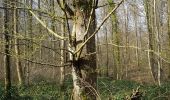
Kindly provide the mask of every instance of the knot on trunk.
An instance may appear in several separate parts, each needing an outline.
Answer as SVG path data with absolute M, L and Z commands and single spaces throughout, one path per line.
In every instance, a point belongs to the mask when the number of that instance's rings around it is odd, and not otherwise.
M 80 69 L 84 69 L 86 65 L 87 66 L 89 64 L 90 60 L 86 57 L 81 57 L 83 58 L 79 58 L 79 59 L 74 61 L 74 65 L 80 68 Z

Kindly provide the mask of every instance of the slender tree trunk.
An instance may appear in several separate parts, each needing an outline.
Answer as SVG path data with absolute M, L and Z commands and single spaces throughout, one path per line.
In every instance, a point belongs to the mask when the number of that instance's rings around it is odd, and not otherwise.
M 61 51 L 61 55 L 60 60 L 61 58 L 61 63 L 62 67 L 60 69 L 60 84 L 61 88 L 64 88 L 64 84 L 65 72 L 65 68 L 64 64 L 65 60 L 65 54 L 64 50 L 65 46 L 65 41 L 63 40 L 61 40 L 60 45 L 61 49 L 60 53 Z M 61 27 L 62 31 L 61 36 L 63 36 L 64 38 L 66 30 L 65 28 L 66 26 L 65 25 L 65 21 L 63 18 L 63 23 Z
M 168 0 L 168 36 L 169 36 L 168 42 L 169 41 L 169 50 L 170 50 L 170 0 Z M 169 72 L 168 72 L 168 77 L 170 79 L 170 63 L 168 67 Z M 169 56 L 169 59 L 170 59 L 170 56 Z M 170 55 L 170 53 L 169 54 Z M 169 60 L 170 61 L 170 60 Z
M 125 43 L 126 47 L 125 49 L 126 55 L 126 56 L 125 60 L 126 58 L 125 63 L 125 75 L 127 79 L 128 75 L 128 70 L 130 63 L 130 51 L 128 45 L 129 47 L 129 38 L 128 25 L 129 21 L 127 8 L 126 10 L 125 5 L 124 3 L 124 15 L 126 15 L 125 18 L 125 28 L 126 40 L 125 38 L 126 44 Z
M 10 2 L 10 0 L 4 0 L 4 9 L 5 7 L 4 12 L 4 34 L 5 44 L 5 48 L 4 53 L 5 51 L 4 62 L 5 66 L 4 64 L 5 69 L 4 67 L 5 71 L 5 97 L 6 99 L 10 99 L 11 97 L 11 91 L 10 93 L 11 85 L 11 70 L 10 66 L 11 67 L 10 52 L 10 32 L 9 34 L 10 30 L 10 15 L 12 15 L 11 11 L 9 11 L 8 6 Z
M 109 47 L 108 49 L 108 44 L 107 31 L 107 27 L 105 27 L 106 35 L 105 37 L 106 41 L 106 66 L 107 70 L 106 71 L 106 75 L 108 78 L 109 74 L 109 58 L 108 54 L 109 52 L 108 51 Z
M 156 0 L 154 0 L 154 24 L 156 37 L 157 43 L 157 51 L 158 55 L 157 59 L 158 69 L 158 73 L 157 71 L 158 75 L 157 80 L 158 80 L 158 84 L 160 87 L 161 83 L 161 61 L 160 54 L 161 50 L 160 37 L 160 18 L 158 10 L 159 10 L 158 6 L 160 5 L 158 5 L 160 2 Z
M 97 44 L 96 48 L 97 52 L 96 50 L 97 61 L 96 64 L 97 62 L 98 75 L 101 76 L 102 72 L 101 67 L 100 69 L 101 65 L 100 67 L 100 61 L 101 59 L 99 58 L 102 58 L 102 53 L 101 52 L 100 45 L 99 34 L 97 34 L 96 38 L 97 36 Z
M 32 14 L 28 12 L 27 11 L 28 15 L 28 37 L 29 35 L 31 39 L 33 38 L 32 29 Z M 27 85 L 31 84 L 30 83 L 30 68 L 32 64 L 29 62 L 27 62 L 28 66 L 27 64 L 27 75 L 26 73 L 27 79 Z M 33 40 L 28 40 L 28 44 L 27 45 L 28 51 L 26 52 L 30 52 L 33 53 L 31 51 L 33 50 L 32 45 L 32 41 Z M 30 8 L 31 10 L 33 6 L 33 0 L 28 0 L 26 1 Z M 28 55 L 29 55 L 29 54 L 28 53 Z
M 106 52 L 105 56 L 106 54 L 106 59 L 104 67 L 105 65 L 106 67 L 106 71 L 104 68 L 104 72 L 107 74 L 105 74 L 108 78 L 109 76 L 109 55 L 108 57 L 109 51 L 108 53 L 109 49 L 108 46 L 109 48 L 108 43 L 108 33 L 107 26 L 104 27 L 105 37 L 105 42 L 106 46 L 105 44 L 106 48 L 104 51 L 104 52 Z M 104 16 L 107 14 L 108 10 L 107 8 L 104 8 Z M 107 51 L 105 51 L 105 50 L 106 50 Z
M 138 32 L 138 25 L 137 27 L 138 21 L 137 14 L 137 10 L 136 6 L 132 8 L 134 8 L 134 16 L 135 24 L 135 28 L 136 42 L 136 47 L 138 48 L 139 46 L 139 41 L 138 37 L 139 39 Z M 139 54 L 139 50 L 140 49 L 136 49 L 136 54 L 137 66 L 139 69 L 139 63 L 140 65 L 139 60 L 140 62 Z M 136 4 L 135 0 L 134 3 Z
M 149 66 L 151 70 L 151 74 L 155 83 L 157 80 L 157 73 L 156 68 L 157 70 L 155 63 L 155 59 L 154 52 L 155 52 L 154 45 L 155 47 L 154 39 L 155 41 L 154 34 L 154 30 L 153 32 L 154 28 L 153 30 L 154 26 L 153 28 L 154 23 L 153 16 L 153 7 L 151 6 L 150 5 L 152 1 L 153 0 L 145 0 L 145 5 L 146 15 L 147 23 L 149 38 L 148 43 L 148 47 L 149 49 L 148 54 Z
M 113 49 L 114 55 L 113 53 L 114 59 L 114 74 L 113 75 L 114 79 L 120 79 L 121 74 L 120 76 L 121 69 L 120 71 L 121 68 L 120 63 L 120 48 L 117 46 L 118 47 L 113 47 Z M 111 17 L 112 19 L 112 30 L 113 34 L 112 32 L 112 38 L 113 40 L 112 41 L 117 45 L 120 45 L 119 37 L 118 28 L 118 24 L 117 26 L 118 22 L 116 13 L 113 13 Z M 110 7 L 112 10 L 115 6 L 114 1 L 110 0 L 108 0 L 109 5 L 110 3 Z
M 17 72 L 18 78 L 18 83 L 19 85 L 23 85 L 24 81 L 23 73 L 20 59 L 20 55 L 19 44 L 19 39 L 17 39 L 17 36 L 14 40 L 15 44 L 14 49 L 15 47 L 15 52 L 16 56 L 15 54 L 16 59 L 16 63 L 15 61 L 16 65 Z M 18 11 L 19 10 L 15 9 L 13 11 L 13 30 L 15 37 L 17 35 L 18 31 L 18 22 L 17 24 L 18 20 Z M 15 0 L 14 8 L 18 7 L 17 6 L 17 1 L 19 0 Z
M 41 47 L 42 43 L 41 41 L 40 44 L 40 53 L 39 51 L 40 56 L 40 60 L 42 60 L 42 54 L 43 56 L 42 49 L 42 45 Z M 42 34 L 42 28 L 41 24 L 38 24 L 39 34 Z M 38 0 L 38 9 L 41 10 L 41 0 Z M 40 11 L 38 14 L 39 16 L 40 21 L 42 19 L 41 15 L 42 16 L 41 12 Z
M 55 9 L 54 0 L 50 0 L 49 3 L 50 1 L 50 11 L 52 15 L 53 16 L 55 16 Z M 55 21 L 53 17 L 52 17 L 51 20 L 51 28 L 55 33 Z M 52 48 L 56 48 L 56 41 L 54 41 L 53 40 L 55 40 L 55 37 L 52 35 L 52 41 L 51 40 L 52 44 Z M 55 51 L 52 51 L 52 58 L 53 56 L 55 63 L 56 61 L 56 55 Z M 53 79 L 55 79 L 56 69 L 57 68 L 53 68 Z M 60 46 L 59 44 L 59 48 L 62 48 Z M 49 52 L 50 52 L 50 51 L 49 50 Z
M 24 35 L 26 38 L 27 34 L 27 30 L 26 32 L 27 26 L 27 15 L 28 11 L 27 13 L 26 9 L 24 9 L 24 26 L 26 29 L 24 31 Z M 27 78 L 27 72 L 26 74 L 27 63 L 29 62 L 25 61 L 23 65 L 23 69 L 24 79 L 25 84 L 27 82 L 26 80 Z M 27 42 L 28 41 L 24 40 L 25 45 L 24 46 L 24 52 L 23 56 L 26 57 L 27 53 Z M 26 4 L 26 0 L 24 0 L 22 3 Z M 26 8 L 26 5 L 24 5 L 24 8 Z

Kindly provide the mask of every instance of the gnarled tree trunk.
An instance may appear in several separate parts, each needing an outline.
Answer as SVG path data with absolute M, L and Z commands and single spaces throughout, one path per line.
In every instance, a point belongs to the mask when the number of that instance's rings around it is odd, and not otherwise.
M 86 99 L 95 100 L 96 98 L 95 93 L 97 76 L 96 71 L 96 53 L 95 37 L 93 37 L 86 43 L 84 48 L 75 54 L 72 55 L 73 64 L 72 65 L 72 72 L 74 88 L 74 94 L 73 96 L 74 100 L 81 100 L 85 98 Z M 96 28 L 95 11 L 93 8 L 95 4 L 95 0 L 76 0 L 74 3 L 75 7 L 74 18 L 74 23 L 72 37 L 73 37 L 71 46 L 73 51 L 77 51 L 81 44 L 83 43 L 84 39 L 86 39 L 94 32 Z M 88 24 L 90 19 L 91 19 L 91 22 L 88 28 Z M 87 32 L 87 34 L 83 34 Z

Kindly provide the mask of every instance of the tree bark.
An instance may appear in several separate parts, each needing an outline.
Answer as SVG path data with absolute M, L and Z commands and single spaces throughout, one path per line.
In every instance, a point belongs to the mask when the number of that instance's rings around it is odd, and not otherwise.
M 74 100 L 80 100 L 85 99 L 94 100 L 96 99 L 96 95 L 95 93 L 97 77 L 96 68 L 96 53 L 95 37 L 93 37 L 93 38 L 89 40 L 85 46 L 81 51 L 77 53 L 72 55 L 73 64 L 72 65 L 72 71 L 74 90 L 74 94 L 73 96 Z M 72 51 L 76 51 L 80 46 L 80 44 L 82 44 L 84 40 L 85 39 L 86 39 L 95 31 L 96 27 L 95 11 L 93 8 L 95 4 L 95 0 L 76 0 L 74 3 L 75 7 L 74 20 L 72 39 L 71 47 Z M 89 28 L 88 26 L 89 20 L 91 16 L 91 22 Z M 87 31 L 88 30 L 87 34 L 83 34 Z

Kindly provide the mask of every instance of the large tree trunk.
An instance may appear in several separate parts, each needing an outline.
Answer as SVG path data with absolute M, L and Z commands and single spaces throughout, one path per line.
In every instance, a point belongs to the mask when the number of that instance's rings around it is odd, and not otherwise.
M 94 100 L 96 99 L 95 93 L 96 85 L 97 78 L 96 69 L 96 56 L 95 37 L 91 38 L 86 44 L 84 48 L 77 53 L 72 55 L 73 64 L 72 65 L 72 72 L 74 88 L 74 94 L 73 96 L 74 100 L 81 100 L 85 98 L 85 99 Z M 73 35 L 72 33 L 73 40 L 71 46 L 72 46 L 72 50 L 75 51 L 78 49 L 83 42 L 85 38 L 89 37 L 95 30 L 96 29 L 95 10 L 93 10 L 93 13 L 91 13 L 92 9 L 95 6 L 92 4 L 95 4 L 93 0 L 77 0 L 74 2 L 75 8 L 75 14 L 74 18 Z M 86 32 L 88 24 L 90 17 L 91 14 L 91 23 L 89 28 L 87 34 L 83 34 Z M 85 37 L 83 36 L 86 35 Z
M 5 7 L 4 12 L 4 33 L 5 45 L 5 49 L 4 53 L 5 51 L 4 62 L 5 66 L 4 64 L 5 69 L 4 67 L 5 71 L 5 97 L 6 99 L 10 99 L 11 97 L 11 91 L 10 93 L 11 85 L 11 75 L 10 77 L 11 72 L 10 74 L 11 68 L 9 67 L 11 67 L 10 52 L 10 32 L 9 34 L 10 30 L 10 15 L 12 15 L 11 11 L 9 11 L 8 7 L 10 6 L 7 6 L 11 4 L 9 4 L 10 2 L 10 0 L 4 0 L 4 9 Z

